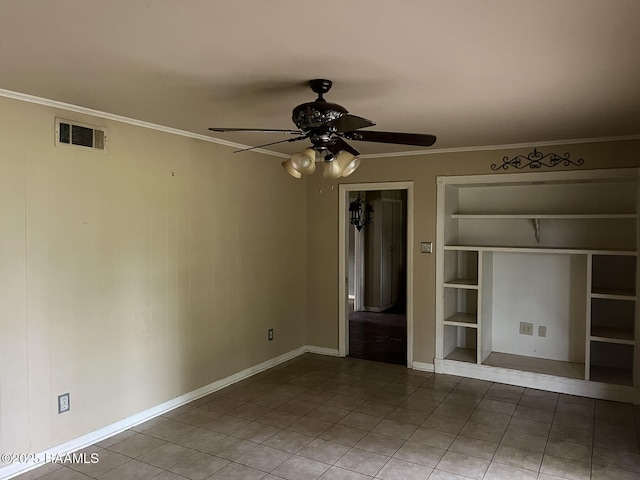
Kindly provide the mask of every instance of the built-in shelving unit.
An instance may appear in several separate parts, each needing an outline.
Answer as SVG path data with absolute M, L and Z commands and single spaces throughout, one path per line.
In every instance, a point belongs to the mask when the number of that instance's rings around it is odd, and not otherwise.
M 603 398 L 640 402 L 638 356 L 636 350 L 638 339 L 638 282 L 638 169 L 614 169 L 589 171 L 438 177 L 437 318 L 436 371 L 463 375 Z

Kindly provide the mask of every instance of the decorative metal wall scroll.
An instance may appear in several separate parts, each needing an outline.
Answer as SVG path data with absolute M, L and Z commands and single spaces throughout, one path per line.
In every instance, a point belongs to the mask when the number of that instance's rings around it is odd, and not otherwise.
M 531 169 L 538 169 L 542 167 L 554 167 L 561 164 L 564 166 L 581 166 L 585 163 L 583 159 L 573 160 L 570 159 L 570 153 L 565 153 L 562 157 L 554 153 L 543 154 L 535 149 L 527 155 L 518 155 L 510 159 L 506 156 L 502 158 L 502 164 L 491 164 L 491 170 L 506 170 L 510 167 L 518 169 L 523 169 L 527 167 Z

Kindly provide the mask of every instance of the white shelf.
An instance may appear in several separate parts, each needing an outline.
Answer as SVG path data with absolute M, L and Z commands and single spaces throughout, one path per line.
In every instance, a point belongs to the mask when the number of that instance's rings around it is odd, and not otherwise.
M 477 322 L 477 318 L 476 314 L 464 313 L 459 312 L 451 316 L 444 320 L 444 325 L 468 327 L 473 328 L 478 328 Z
M 492 352 L 483 363 L 484 365 L 507 369 L 523 371 L 576 379 L 584 379 L 585 364 L 554 360 L 495 352 Z
M 591 293 L 591 298 L 595 298 L 615 300 L 636 301 L 636 297 L 632 291 L 622 290 L 609 290 L 600 289 Z
M 450 244 L 442 246 L 444 250 L 463 251 L 483 251 L 527 253 L 547 253 L 570 254 L 583 254 L 606 255 L 637 256 L 637 252 L 632 250 L 615 250 L 576 248 L 539 247 L 525 247 L 493 245 L 471 245 Z
M 633 329 L 629 328 L 619 328 L 600 326 L 592 326 L 590 340 L 599 342 L 629 345 L 635 345 L 635 339 Z
M 446 360 L 450 360 L 459 362 L 472 363 L 476 363 L 477 359 L 477 353 L 475 349 L 464 348 L 458 347 L 451 352 L 446 358 Z
M 530 220 L 541 219 L 564 220 L 602 219 L 637 219 L 638 215 L 635 213 L 595 213 L 573 214 L 559 214 L 537 213 L 527 213 L 497 214 L 489 213 L 477 214 L 453 213 L 450 218 L 457 219 L 525 219 Z
M 454 288 L 471 289 L 478 290 L 478 279 L 454 279 L 448 281 L 444 283 L 444 288 Z

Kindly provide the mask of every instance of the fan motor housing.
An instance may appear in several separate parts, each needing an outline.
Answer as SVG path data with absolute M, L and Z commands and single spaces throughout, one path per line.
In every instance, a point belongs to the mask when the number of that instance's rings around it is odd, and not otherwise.
M 331 128 L 329 124 L 348 112 L 343 106 L 325 101 L 316 101 L 302 104 L 294 108 L 292 115 L 292 119 L 295 125 L 301 130 L 306 131 L 316 128 L 325 126 L 329 129 Z

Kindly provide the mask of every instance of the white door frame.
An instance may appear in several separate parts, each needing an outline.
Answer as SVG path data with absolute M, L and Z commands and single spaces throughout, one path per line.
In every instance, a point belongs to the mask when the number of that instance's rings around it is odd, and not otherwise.
M 413 207 L 413 182 L 385 182 L 381 183 L 339 184 L 339 297 L 339 355 L 343 357 L 348 355 L 349 340 L 348 335 L 348 250 L 349 243 L 348 232 L 349 222 L 348 209 L 349 191 L 407 190 L 406 257 L 406 296 L 407 340 L 407 366 L 412 369 L 413 357 Z
M 363 263 L 364 255 L 364 239 L 365 231 L 357 231 L 356 229 L 354 236 L 354 311 L 359 311 L 363 310 L 364 304 L 364 261 Z

